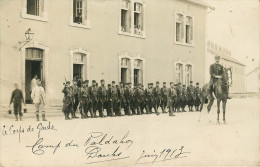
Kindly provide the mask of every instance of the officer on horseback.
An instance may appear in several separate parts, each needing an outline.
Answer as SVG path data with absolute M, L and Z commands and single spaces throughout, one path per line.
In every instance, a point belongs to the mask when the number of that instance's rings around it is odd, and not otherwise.
M 222 75 L 224 71 L 224 67 L 220 64 L 220 57 L 221 56 L 217 55 L 215 57 L 215 63 L 210 66 L 210 76 L 211 76 L 209 84 L 209 92 L 210 96 L 215 98 L 213 94 L 213 89 L 214 89 L 213 87 L 217 80 L 222 78 Z M 229 97 L 228 95 L 228 99 L 232 99 Z

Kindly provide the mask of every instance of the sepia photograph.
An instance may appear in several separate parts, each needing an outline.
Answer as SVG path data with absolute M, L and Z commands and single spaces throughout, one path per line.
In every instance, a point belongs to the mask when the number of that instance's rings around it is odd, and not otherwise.
M 105 166 L 118 167 L 173 166 L 260 166 L 260 15 L 260 0 L 254 0 L 0 0 L 0 167 L 101 167 Z

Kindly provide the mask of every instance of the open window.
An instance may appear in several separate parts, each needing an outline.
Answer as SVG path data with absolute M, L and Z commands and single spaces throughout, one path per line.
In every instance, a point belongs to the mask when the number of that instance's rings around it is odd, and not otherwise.
M 175 23 L 176 29 L 175 38 L 176 42 L 181 42 L 183 41 L 184 33 L 184 25 L 183 27 L 184 22 L 183 24 L 184 19 L 183 15 L 178 13 L 176 16 L 176 25 Z
M 123 0 L 121 4 L 122 5 L 121 8 L 121 31 L 124 32 L 130 32 L 131 30 L 131 21 L 130 17 L 131 19 L 130 14 L 130 2 L 126 0 Z
M 186 18 L 186 35 L 185 33 L 186 38 L 185 42 L 188 44 L 192 44 L 193 42 L 193 21 L 192 17 L 188 16 Z
M 140 3 L 134 3 L 134 33 L 138 35 L 142 35 L 143 27 L 143 5 Z
M 23 18 L 34 19 L 32 20 L 48 21 L 47 9 L 47 5 L 46 5 L 48 0 L 23 0 L 23 8 L 21 17 Z
M 73 56 L 73 78 L 77 77 L 83 79 L 87 78 L 86 77 L 86 72 L 85 72 L 87 69 L 86 59 L 86 55 L 81 53 L 74 53 Z
M 175 79 L 178 81 L 176 82 L 183 83 L 183 64 L 179 63 L 176 63 L 175 75 Z
M 185 67 L 185 81 L 186 85 L 188 85 L 192 79 L 192 65 L 188 64 L 186 64 Z
M 70 25 L 73 26 L 85 28 L 90 28 L 90 22 L 88 16 L 88 0 L 72 0 L 72 11 L 70 19 Z

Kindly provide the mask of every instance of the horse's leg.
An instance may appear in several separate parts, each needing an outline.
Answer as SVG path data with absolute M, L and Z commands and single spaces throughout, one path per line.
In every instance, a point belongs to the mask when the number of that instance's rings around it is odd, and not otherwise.
M 208 103 L 207 109 L 208 115 L 207 113 L 208 121 L 211 122 L 209 115 L 209 113 L 214 102 L 214 98 L 212 96 L 210 99 L 209 105 Z
M 220 108 L 220 104 L 221 100 L 217 99 L 217 115 L 218 113 L 217 119 L 217 123 L 220 124 L 219 120 Z
M 226 124 L 225 113 L 227 100 L 225 100 L 221 103 L 224 103 L 222 104 L 223 108 L 223 120 L 224 124 Z

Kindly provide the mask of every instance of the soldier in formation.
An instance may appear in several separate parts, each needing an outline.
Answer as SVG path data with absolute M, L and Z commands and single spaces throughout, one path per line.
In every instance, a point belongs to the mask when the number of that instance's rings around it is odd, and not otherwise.
M 105 85 L 105 80 L 101 79 L 99 88 L 95 80 L 92 80 L 92 85 L 88 86 L 89 81 L 87 80 L 83 81 L 79 79 L 73 81 L 72 86 L 69 81 L 66 82 L 62 91 L 64 94 L 62 111 L 64 112 L 65 118 L 67 120 L 76 118 L 76 111 L 80 111 L 81 119 L 84 119 L 89 117 L 93 118 L 109 116 L 112 117 L 126 115 L 138 115 L 156 113 L 158 116 L 159 112 L 158 110 L 160 106 L 163 113 L 167 113 L 167 109 L 168 107 L 169 116 L 175 116 L 173 112 L 186 112 L 185 108 L 188 104 L 189 111 L 193 111 L 193 107 L 194 105 L 197 112 L 199 110 L 201 89 L 198 82 L 195 87 L 193 86 L 193 82 L 191 81 L 189 86 L 183 85 L 180 83 L 175 84 L 171 81 L 168 89 L 164 81 L 162 88 L 157 80 L 155 88 L 152 83 L 148 83 L 148 87 L 145 89 L 141 83 L 137 84 L 132 89 L 132 83 L 124 83 L 120 82 L 118 86 L 114 80 L 111 84 Z

